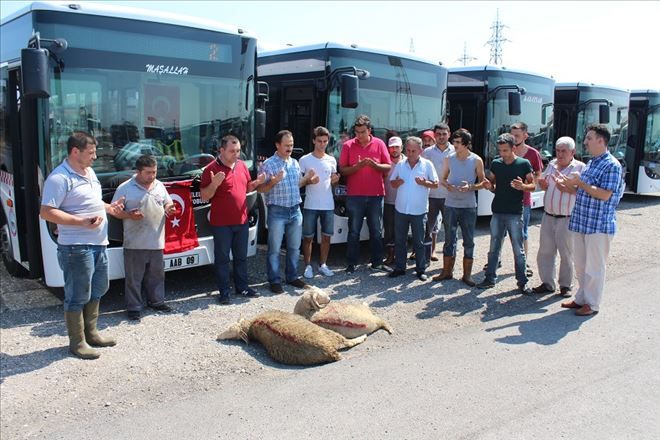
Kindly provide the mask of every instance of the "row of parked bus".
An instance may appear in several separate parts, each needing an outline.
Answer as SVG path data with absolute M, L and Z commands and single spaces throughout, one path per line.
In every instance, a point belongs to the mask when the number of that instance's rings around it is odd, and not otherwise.
M 202 167 L 213 159 L 218 138 L 231 131 L 242 140 L 242 158 L 255 174 L 261 161 L 274 152 L 273 137 L 283 127 L 293 131 L 297 158 L 310 151 L 312 128 L 322 124 L 332 133 L 328 153 L 339 156 L 342 140 L 351 135 L 351 123 L 360 112 L 371 116 L 376 137 L 395 131 L 401 136 L 418 135 L 440 121 L 447 121 L 452 129 L 463 127 L 473 133 L 473 147 L 488 166 L 497 154 L 495 139 L 517 121 L 528 123 L 531 143 L 547 161 L 552 157 L 554 141 L 565 134 L 576 138 L 578 159 L 589 160 L 581 144 L 587 123 L 607 123 L 613 133 L 610 150 L 625 165 L 627 190 L 636 193 L 659 192 L 660 90 L 632 91 L 583 83 L 557 84 L 551 77 L 493 66 L 452 68 L 408 54 L 329 43 L 258 53 L 256 39 L 242 30 L 192 18 L 93 4 L 33 4 L 3 20 L 1 27 L 0 93 L 0 234 L 3 260 L 12 273 L 27 272 L 33 277 L 42 277 L 48 286 L 64 285 L 56 260 L 56 238 L 51 227 L 38 217 L 40 189 L 44 178 L 66 156 L 65 138 L 74 129 L 90 131 L 99 141 L 94 169 L 102 182 L 105 199 L 110 200 L 117 186 L 132 175 L 131 164 L 141 153 L 155 155 L 161 181 L 193 180 L 191 191 L 200 246 L 185 253 L 167 256 L 196 266 L 213 263 L 213 242 L 207 226 L 208 205 L 200 199 L 197 183 Z M 264 233 L 266 210 L 260 197 L 251 196 L 249 255 L 255 255 L 258 235 Z M 111 223 L 109 255 L 111 279 L 124 278 L 121 236 L 111 234 L 122 226 Z M 347 227 L 342 186 L 336 186 L 335 242 L 346 241 Z M 479 191 L 479 215 L 490 215 L 491 193 Z M 542 206 L 543 194 L 534 193 L 534 207 Z M 174 269 L 189 267 L 178 263 Z

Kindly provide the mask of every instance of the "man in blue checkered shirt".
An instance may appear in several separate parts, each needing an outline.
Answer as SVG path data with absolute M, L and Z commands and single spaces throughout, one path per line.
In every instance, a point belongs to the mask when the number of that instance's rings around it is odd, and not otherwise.
M 574 173 L 564 178 L 560 177 L 559 183 L 572 186 L 577 189 L 576 202 L 569 224 L 569 229 L 572 233 L 574 242 L 574 264 L 579 286 L 574 300 L 562 303 L 562 307 L 576 309 L 575 313 L 579 316 L 587 316 L 598 312 L 603 293 L 606 271 L 606 264 L 612 239 L 616 231 L 616 208 L 623 194 L 624 185 L 621 164 L 609 153 L 608 146 L 611 135 L 607 126 L 600 124 L 588 125 L 584 143 L 588 152 L 592 157 L 581 174 Z
M 283 293 L 279 264 L 280 252 L 283 237 L 286 236 L 286 258 L 285 275 L 287 284 L 300 288 L 310 287 L 298 276 L 297 269 L 300 252 L 303 219 L 300 207 L 302 201 L 300 193 L 300 186 L 317 183 L 320 177 L 313 172 L 307 172 L 303 178 L 298 161 L 291 157 L 294 145 L 293 134 L 287 130 L 281 130 L 275 136 L 276 153 L 264 162 L 261 170 L 265 175 L 265 182 L 258 187 L 258 191 L 265 194 L 267 209 L 268 243 L 267 261 L 268 279 L 272 293 Z

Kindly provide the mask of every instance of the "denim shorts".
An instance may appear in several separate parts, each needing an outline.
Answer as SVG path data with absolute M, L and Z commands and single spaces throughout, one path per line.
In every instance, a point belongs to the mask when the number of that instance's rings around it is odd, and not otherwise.
M 315 235 L 317 228 L 317 219 L 320 219 L 321 227 L 321 231 L 323 235 L 332 236 L 334 232 L 334 210 L 317 210 L 303 209 L 303 238 L 310 238 Z

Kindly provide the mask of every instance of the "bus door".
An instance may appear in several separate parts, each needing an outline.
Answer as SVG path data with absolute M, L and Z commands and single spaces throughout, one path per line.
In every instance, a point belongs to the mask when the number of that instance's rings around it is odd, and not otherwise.
M 4 134 L 5 148 L 0 166 L 3 177 L 3 189 L 2 200 L 5 213 L 6 229 L 3 233 L 3 246 L 7 246 L 7 253 L 4 257 L 8 269 L 16 274 L 21 270 L 18 261 L 30 268 L 30 277 L 35 278 L 42 275 L 38 224 L 38 209 L 40 196 L 36 180 L 38 175 L 40 156 L 38 152 L 39 138 L 35 121 L 37 121 L 37 106 L 42 105 L 33 100 L 21 101 L 20 88 L 21 68 L 6 70 L 6 88 L 3 92 L 7 111 L 4 123 Z M 27 133 L 23 139 L 20 133 Z
M 281 128 L 290 130 L 293 134 L 294 140 L 294 150 L 292 156 L 298 160 L 305 154 L 311 151 L 312 147 L 312 131 L 314 127 L 314 91 L 312 86 L 293 86 L 283 88 L 282 93 L 283 100 L 282 107 L 282 123 Z
M 646 109 L 648 102 L 644 101 L 630 100 L 629 114 L 625 156 L 626 170 L 626 189 L 636 193 L 640 191 L 638 187 L 640 175 L 640 167 L 643 160 L 644 152 L 645 135 L 647 127 L 647 114 Z

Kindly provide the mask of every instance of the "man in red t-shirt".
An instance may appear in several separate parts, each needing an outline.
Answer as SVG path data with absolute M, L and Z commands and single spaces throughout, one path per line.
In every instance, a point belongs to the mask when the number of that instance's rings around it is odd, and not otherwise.
M 517 156 L 528 160 L 532 166 L 535 185 L 541 175 L 543 168 L 542 160 L 539 152 L 534 148 L 526 144 L 528 137 L 528 125 L 523 122 L 517 122 L 512 125 L 510 129 L 510 133 L 514 138 L 514 151 Z M 528 257 L 528 228 L 531 215 L 532 197 L 531 192 L 523 192 L 523 240 L 524 252 Z M 532 269 L 527 265 L 526 271 L 528 277 L 533 275 Z
M 252 191 L 265 180 L 265 175 L 261 174 L 253 181 L 247 167 L 239 158 L 241 146 L 238 138 L 232 135 L 228 135 L 222 138 L 217 159 L 204 168 L 201 180 L 201 198 L 211 202 L 210 218 L 214 239 L 214 255 L 219 294 L 219 303 L 230 304 L 230 284 L 229 273 L 230 251 L 233 257 L 233 279 L 236 294 L 252 297 L 258 296 L 257 292 L 248 286 L 247 273 L 247 253 L 249 232 L 246 194 Z
M 346 272 L 353 273 L 359 257 L 359 239 L 364 217 L 366 217 L 369 230 L 371 259 L 371 269 L 390 272 L 392 270 L 383 264 L 384 251 L 382 237 L 383 198 L 385 193 L 383 177 L 391 169 L 391 162 L 388 150 L 383 141 L 371 135 L 371 121 L 367 115 L 359 115 L 356 120 L 354 126 L 355 137 L 345 142 L 342 148 L 339 161 L 340 173 L 347 178 L 347 187 L 346 208 L 348 215 L 347 266 Z

